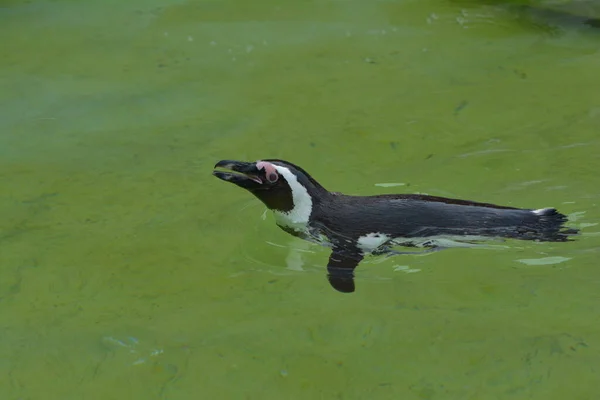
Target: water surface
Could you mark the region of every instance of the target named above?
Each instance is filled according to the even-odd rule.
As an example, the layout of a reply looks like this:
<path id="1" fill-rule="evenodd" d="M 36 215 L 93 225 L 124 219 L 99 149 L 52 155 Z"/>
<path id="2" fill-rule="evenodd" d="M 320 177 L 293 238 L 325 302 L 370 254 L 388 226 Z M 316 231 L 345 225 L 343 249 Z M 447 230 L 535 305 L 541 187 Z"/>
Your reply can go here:
<path id="1" fill-rule="evenodd" d="M 203 2 L 163 1 L 11 1 L 2 2 L 0 64 L 0 329 L 0 398 L 5 399 L 184 399 L 199 398 L 296 399 L 596 399 L 600 353 L 599 238 L 600 156 L 599 34 L 592 29 L 554 19 L 546 23 L 497 4 L 449 1 L 332 2 L 237 1 Z M 357 270 L 357 293 L 345 296 L 331 289 L 324 276 L 328 251 L 293 238 L 278 229 L 264 207 L 247 193 L 210 176 L 215 161 L 226 158 L 251 160 L 278 157 L 300 164 L 328 189 L 353 194 L 417 192 L 533 208 L 554 206 L 572 217 L 571 225 L 583 228 L 583 235 L 570 243 L 504 243 L 504 249 L 457 249 L 428 255 L 370 259 Z"/>

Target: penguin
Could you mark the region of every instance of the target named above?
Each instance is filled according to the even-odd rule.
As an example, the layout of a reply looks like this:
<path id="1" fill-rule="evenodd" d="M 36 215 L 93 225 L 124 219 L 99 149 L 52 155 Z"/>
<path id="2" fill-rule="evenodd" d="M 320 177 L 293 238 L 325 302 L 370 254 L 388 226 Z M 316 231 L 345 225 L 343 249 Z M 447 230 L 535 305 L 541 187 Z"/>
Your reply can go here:
<path id="1" fill-rule="evenodd" d="M 525 209 L 480 202 L 417 194 L 389 194 L 365 196 L 357 196 L 328 191 L 307 172 L 299 166 L 281 159 L 265 159 L 254 162 L 223 160 L 217 162 L 212 174 L 223 181 L 232 183 L 250 192 L 272 211 L 277 225 L 286 232 L 297 237 L 331 248 L 327 269 L 327 278 L 332 287 L 343 294 L 355 292 L 354 271 L 366 255 L 403 254 L 393 250 L 394 246 L 419 248 L 423 251 L 435 251 L 450 247 L 472 245 L 484 240 L 493 239 L 499 240 L 512 239 L 552 242 L 566 242 L 579 233 L 577 229 L 566 227 L 567 217 L 553 208 Z"/>

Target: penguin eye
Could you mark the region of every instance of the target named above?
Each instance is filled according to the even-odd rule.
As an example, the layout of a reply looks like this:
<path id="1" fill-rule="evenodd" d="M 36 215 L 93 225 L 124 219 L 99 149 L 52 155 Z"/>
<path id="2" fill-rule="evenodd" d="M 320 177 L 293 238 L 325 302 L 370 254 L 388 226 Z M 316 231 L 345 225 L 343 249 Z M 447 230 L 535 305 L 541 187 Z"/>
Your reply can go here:
<path id="1" fill-rule="evenodd" d="M 276 167 L 272 164 L 268 162 L 262 161 L 257 161 L 256 166 L 256 168 L 260 171 L 264 169 L 265 175 L 266 180 L 270 183 L 276 183 L 279 177 L 277 173 Z"/>

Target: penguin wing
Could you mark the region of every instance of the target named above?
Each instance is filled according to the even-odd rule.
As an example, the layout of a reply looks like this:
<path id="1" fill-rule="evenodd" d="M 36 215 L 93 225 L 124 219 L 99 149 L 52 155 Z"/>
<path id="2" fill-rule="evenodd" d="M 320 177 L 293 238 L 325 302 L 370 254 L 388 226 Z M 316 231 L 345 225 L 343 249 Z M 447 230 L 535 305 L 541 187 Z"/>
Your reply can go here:
<path id="1" fill-rule="evenodd" d="M 333 288 L 344 293 L 351 293 L 355 291 L 354 270 L 363 259 L 363 255 L 358 250 L 338 247 L 334 247 L 329 259 L 327 267 L 328 277 L 328 281 Z"/>

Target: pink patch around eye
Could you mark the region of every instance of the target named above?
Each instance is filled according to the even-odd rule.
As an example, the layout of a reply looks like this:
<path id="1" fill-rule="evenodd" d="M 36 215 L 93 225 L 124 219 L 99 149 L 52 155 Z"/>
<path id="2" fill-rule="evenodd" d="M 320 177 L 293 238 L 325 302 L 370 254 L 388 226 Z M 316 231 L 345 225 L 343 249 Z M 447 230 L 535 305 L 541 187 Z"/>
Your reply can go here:
<path id="1" fill-rule="evenodd" d="M 256 166 L 258 170 L 260 170 L 264 169 L 267 180 L 272 183 L 276 182 L 278 180 L 278 176 L 277 171 L 274 165 L 268 162 L 262 161 L 257 161 Z"/>

